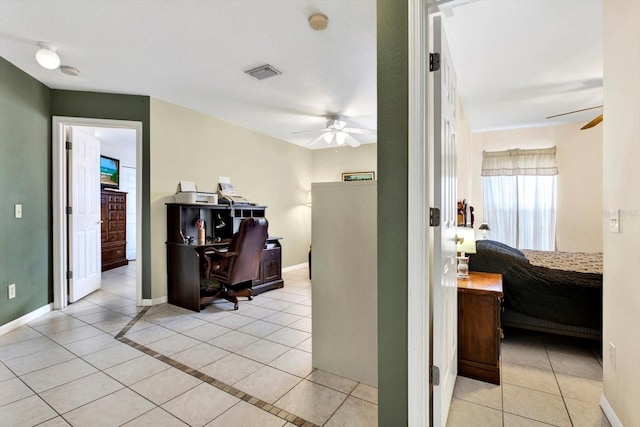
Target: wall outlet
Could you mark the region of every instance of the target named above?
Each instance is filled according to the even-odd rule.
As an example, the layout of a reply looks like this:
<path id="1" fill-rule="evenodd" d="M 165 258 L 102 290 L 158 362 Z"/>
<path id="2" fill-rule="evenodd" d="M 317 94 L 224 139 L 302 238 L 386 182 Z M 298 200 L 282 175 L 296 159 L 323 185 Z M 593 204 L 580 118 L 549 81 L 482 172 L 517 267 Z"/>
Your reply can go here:
<path id="1" fill-rule="evenodd" d="M 22 204 L 15 204 L 15 218 L 22 218 Z"/>
<path id="2" fill-rule="evenodd" d="M 14 284 L 12 284 L 8 286 L 8 299 L 12 299 L 16 297 L 16 285 Z"/>
<path id="3" fill-rule="evenodd" d="M 614 344 L 610 342 L 609 345 L 609 362 L 614 372 L 616 371 L 616 348 Z"/>

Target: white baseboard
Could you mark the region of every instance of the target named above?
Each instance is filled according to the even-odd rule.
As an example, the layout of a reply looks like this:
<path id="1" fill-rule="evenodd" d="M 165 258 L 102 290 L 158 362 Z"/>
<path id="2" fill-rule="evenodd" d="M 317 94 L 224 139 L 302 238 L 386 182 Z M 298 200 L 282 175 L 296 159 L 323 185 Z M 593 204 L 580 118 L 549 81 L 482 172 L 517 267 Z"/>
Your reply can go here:
<path id="1" fill-rule="evenodd" d="M 282 270 L 282 272 L 286 272 L 294 270 L 308 267 L 308 263 L 303 263 L 299 264 L 286 267 L 285 266 Z"/>
<path id="2" fill-rule="evenodd" d="M 602 394 L 600 400 L 600 405 L 608 420 L 612 427 L 623 427 L 623 425 L 615 413 L 615 412 L 609 403 L 604 394 Z"/>
<path id="3" fill-rule="evenodd" d="M 161 297 L 152 299 L 142 299 L 141 302 L 141 306 L 152 306 L 157 305 L 168 302 L 168 296 L 163 296 L 165 297 Z"/>
<path id="4" fill-rule="evenodd" d="M 53 303 L 48 303 L 50 304 L 45 305 L 6 324 L 0 326 L 0 336 L 1 336 L 21 326 L 22 326 L 48 312 L 52 311 L 53 307 Z"/>

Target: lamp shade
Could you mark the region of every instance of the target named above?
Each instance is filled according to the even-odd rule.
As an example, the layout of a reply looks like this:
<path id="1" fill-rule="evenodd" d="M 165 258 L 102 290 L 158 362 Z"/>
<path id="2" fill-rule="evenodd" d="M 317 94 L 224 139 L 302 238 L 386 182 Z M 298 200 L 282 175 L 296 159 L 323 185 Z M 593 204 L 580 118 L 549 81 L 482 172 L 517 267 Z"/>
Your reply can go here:
<path id="1" fill-rule="evenodd" d="M 476 245 L 475 232 L 473 228 L 459 227 L 456 232 L 457 238 L 457 252 L 475 254 L 476 252 Z"/>
<path id="2" fill-rule="evenodd" d="M 489 231 L 490 229 L 487 223 L 482 223 L 479 228 L 479 230 L 487 230 Z"/>

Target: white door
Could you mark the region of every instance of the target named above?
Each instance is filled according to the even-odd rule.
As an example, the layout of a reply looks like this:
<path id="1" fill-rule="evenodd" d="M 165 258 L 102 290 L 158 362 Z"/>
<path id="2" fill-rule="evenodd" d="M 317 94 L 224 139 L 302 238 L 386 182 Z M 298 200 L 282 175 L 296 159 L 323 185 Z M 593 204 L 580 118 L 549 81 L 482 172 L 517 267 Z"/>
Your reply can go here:
<path id="1" fill-rule="evenodd" d="M 127 193 L 126 216 L 126 235 L 127 239 L 126 246 L 126 258 L 129 260 L 136 260 L 136 203 L 136 168 L 122 166 L 120 170 L 120 189 Z"/>
<path id="2" fill-rule="evenodd" d="M 434 170 L 433 191 L 435 203 L 440 208 L 441 225 L 434 228 L 434 264 L 432 269 L 433 307 L 433 363 L 439 370 L 439 384 L 433 386 L 433 426 L 445 426 L 447 419 L 457 373 L 457 275 L 455 238 L 457 217 L 456 202 L 456 143 L 455 139 L 456 83 L 455 73 L 449 58 L 449 53 L 445 36 L 439 16 L 435 16 L 433 28 L 434 51 L 440 53 L 440 69 L 434 72 L 434 103 L 441 108 L 434 108 Z"/>
<path id="3" fill-rule="evenodd" d="M 69 281 L 68 294 L 69 302 L 73 303 L 101 287 L 101 216 L 100 193 L 100 171 L 99 167 L 100 145 L 98 140 L 82 132 L 77 128 L 69 127 L 66 132 L 67 141 L 71 143 L 72 150 L 68 150 L 70 170 L 68 185 L 72 212 L 69 218 L 69 269 L 72 273 Z"/>

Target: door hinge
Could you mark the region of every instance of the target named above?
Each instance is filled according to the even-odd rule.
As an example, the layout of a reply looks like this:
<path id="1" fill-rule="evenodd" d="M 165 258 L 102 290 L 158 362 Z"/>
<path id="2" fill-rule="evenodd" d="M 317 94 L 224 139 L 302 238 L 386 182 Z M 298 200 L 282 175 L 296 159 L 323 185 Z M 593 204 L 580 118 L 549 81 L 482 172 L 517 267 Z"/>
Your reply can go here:
<path id="1" fill-rule="evenodd" d="M 438 71 L 440 68 L 440 53 L 436 52 L 434 53 L 429 53 L 429 71 Z"/>
<path id="2" fill-rule="evenodd" d="M 440 209 L 438 208 L 430 208 L 429 213 L 429 225 L 435 227 L 440 226 Z"/>
<path id="3" fill-rule="evenodd" d="M 431 383 L 435 386 L 441 385 L 440 384 L 440 371 L 438 367 L 432 364 L 431 369 Z"/>
<path id="4" fill-rule="evenodd" d="M 68 279 L 72 279 L 73 277 L 73 272 L 71 271 L 67 271 L 66 278 Z"/>
<path id="5" fill-rule="evenodd" d="M 67 206 L 66 209 L 66 214 L 68 215 L 72 215 L 72 208 L 71 206 Z"/>
<path id="6" fill-rule="evenodd" d="M 71 150 L 72 148 L 72 142 L 70 141 L 66 141 L 66 148 L 67 150 Z"/>

